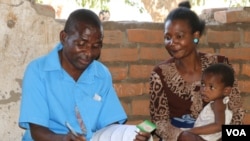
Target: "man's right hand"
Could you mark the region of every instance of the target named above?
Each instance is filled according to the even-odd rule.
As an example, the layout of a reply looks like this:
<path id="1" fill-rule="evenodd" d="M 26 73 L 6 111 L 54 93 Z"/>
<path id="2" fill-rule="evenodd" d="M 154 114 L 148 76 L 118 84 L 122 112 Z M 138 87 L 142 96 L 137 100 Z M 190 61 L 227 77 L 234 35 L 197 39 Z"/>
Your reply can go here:
<path id="1" fill-rule="evenodd" d="M 85 137 L 84 137 L 80 135 L 74 136 L 76 135 L 74 135 L 70 132 L 67 134 L 57 134 L 53 132 L 47 128 L 36 124 L 30 123 L 30 127 L 31 135 L 34 141 L 86 141 Z"/>
<path id="2" fill-rule="evenodd" d="M 86 138 L 80 135 L 76 136 L 70 132 L 64 137 L 63 141 L 86 141 Z"/>

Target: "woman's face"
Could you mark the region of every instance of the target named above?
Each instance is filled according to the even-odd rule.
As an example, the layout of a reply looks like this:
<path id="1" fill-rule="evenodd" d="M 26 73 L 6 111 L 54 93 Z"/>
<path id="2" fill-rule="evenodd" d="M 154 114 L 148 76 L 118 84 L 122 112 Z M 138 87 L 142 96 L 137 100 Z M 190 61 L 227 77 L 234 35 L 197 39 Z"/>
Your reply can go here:
<path id="1" fill-rule="evenodd" d="M 169 20 L 165 23 L 164 38 L 164 42 L 166 50 L 168 51 L 171 56 L 177 59 L 180 59 L 188 56 L 191 54 L 196 52 L 196 45 L 193 41 L 194 37 L 194 33 L 192 33 L 192 29 L 191 28 L 186 20 L 172 20 L 174 21 Z"/>

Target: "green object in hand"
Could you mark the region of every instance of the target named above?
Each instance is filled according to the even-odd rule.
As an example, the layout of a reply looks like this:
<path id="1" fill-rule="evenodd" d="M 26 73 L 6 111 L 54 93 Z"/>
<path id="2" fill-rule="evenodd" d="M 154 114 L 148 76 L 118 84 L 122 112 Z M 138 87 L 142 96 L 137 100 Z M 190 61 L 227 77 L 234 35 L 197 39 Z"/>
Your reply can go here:
<path id="1" fill-rule="evenodd" d="M 156 125 L 150 121 L 148 120 L 146 120 L 141 123 L 135 126 L 141 130 L 139 131 L 146 132 L 150 133 L 156 129 Z"/>

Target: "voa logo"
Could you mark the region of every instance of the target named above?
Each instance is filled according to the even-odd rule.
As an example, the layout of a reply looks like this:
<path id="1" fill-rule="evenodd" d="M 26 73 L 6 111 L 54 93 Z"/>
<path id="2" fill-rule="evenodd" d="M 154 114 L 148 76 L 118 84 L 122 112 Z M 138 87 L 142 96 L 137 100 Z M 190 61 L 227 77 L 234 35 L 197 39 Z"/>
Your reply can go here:
<path id="1" fill-rule="evenodd" d="M 244 129 L 226 129 L 226 132 L 228 136 L 246 136 L 246 133 Z"/>

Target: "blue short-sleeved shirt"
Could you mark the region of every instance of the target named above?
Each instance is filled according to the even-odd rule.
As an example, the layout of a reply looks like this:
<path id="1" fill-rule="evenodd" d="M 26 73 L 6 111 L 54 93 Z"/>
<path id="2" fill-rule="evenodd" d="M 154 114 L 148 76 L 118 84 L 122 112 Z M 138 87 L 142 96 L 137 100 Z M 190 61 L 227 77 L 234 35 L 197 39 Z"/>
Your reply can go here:
<path id="1" fill-rule="evenodd" d="M 20 127 L 25 128 L 26 132 L 23 137 L 23 141 L 32 141 L 29 129 L 29 123 L 37 124 L 48 128 L 52 131 L 59 134 L 65 134 L 69 132 L 65 124 L 66 121 L 70 123 L 73 128 L 79 133 L 82 133 L 75 114 L 75 109 L 76 105 L 78 108 L 87 130 L 86 138 L 89 140 L 95 131 L 115 122 L 123 123 L 127 118 L 126 114 L 117 96 L 112 84 L 112 78 L 108 69 L 101 63 L 97 61 L 93 61 L 80 77 L 77 82 L 62 68 L 59 60 L 58 51 L 62 49 L 62 45 L 60 43 L 47 55 L 39 58 L 31 62 L 27 67 L 24 75 L 22 89 L 21 107 L 20 112 L 19 123 Z"/>

